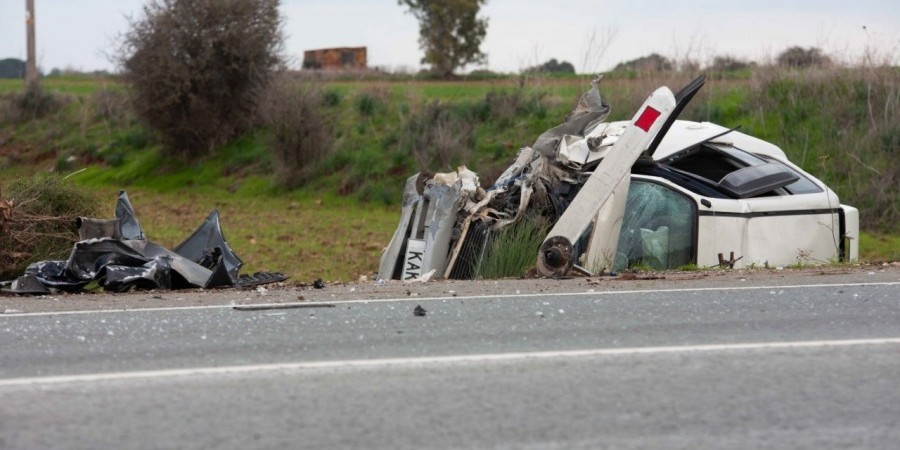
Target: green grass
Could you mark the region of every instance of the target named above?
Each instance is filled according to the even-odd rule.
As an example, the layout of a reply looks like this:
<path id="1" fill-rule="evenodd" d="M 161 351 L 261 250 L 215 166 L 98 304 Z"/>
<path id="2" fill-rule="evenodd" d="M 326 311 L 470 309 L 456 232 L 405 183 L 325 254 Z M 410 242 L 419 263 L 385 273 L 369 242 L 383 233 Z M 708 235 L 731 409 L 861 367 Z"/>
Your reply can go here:
<path id="1" fill-rule="evenodd" d="M 40 79 L 41 88 L 46 92 L 67 94 L 84 95 L 92 94 L 98 90 L 110 86 L 119 86 L 118 82 L 112 77 L 98 77 L 85 75 L 83 76 L 73 76 L 45 77 Z M 0 94 L 11 92 L 17 92 L 24 89 L 24 80 L 18 79 L 0 79 Z"/>
<path id="2" fill-rule="evenodd" d="M 861 261 L 871 262 L 894 261 L 900 261 L 900 235 L 896 234 L 883 234 L 864 232 L 860 232 L 859 255 Z"/>
<path id="3" fill-rule="evenodd" d="M 538 253 L 541 245 L 548 231 L 546 228 L 536 226 L 533 221 L 526 218 L 502 229 L 494 235 L 487 253 L 475 268 L 476 276 L 487 279 L 524 276 L 528 270 L 535 267 Z"/>

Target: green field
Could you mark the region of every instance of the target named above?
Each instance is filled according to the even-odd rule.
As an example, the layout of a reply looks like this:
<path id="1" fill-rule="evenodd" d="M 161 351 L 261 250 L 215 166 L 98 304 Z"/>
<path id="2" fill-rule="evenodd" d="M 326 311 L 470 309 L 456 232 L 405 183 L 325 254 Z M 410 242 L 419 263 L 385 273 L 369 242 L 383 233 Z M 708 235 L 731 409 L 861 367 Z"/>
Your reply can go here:
<path id="1" fill-rule="evenodd" d="M 212 208 L 220 209 L 227 238 L 250 270 L 280 270 L 300 280 L 349 280 L 375 272 L 381 248 L 387 244 L 397 220 L 403 180 L 417 171 L 449 171 L 462 164 L 477 172 L 488 185 L 524 145 L 530 145 L 541 132 L 561 122 L 590 81 L 586 78 L 513 77 L 478 81 L 369 80 L 320 82 L 329 102 L 321 108 L 334 122 L 333 152 L 316 167 L 316 174 L 298 189 L 286 190 L 277 182 L 267 129 L 257 129 L 198 161 L 186 162 L 166 157 L 153 133 L 138 122 L 127 106 L 124 87 L 111 78 L 67 77 L 43 79 L 43 88 L 59 102 L 51 112 L 39 118 L 11 117 L 0 110 L 0 190 L 15 178 L 50 170 L 72 175 L 71 180 L 106 197 L 111 216 L 116 190 L 127 189 L 148 236 L 166 245 L 174 245 L 198 224 Z M 899 260 L 900 164 L 897 160 L 900 140 L 900 72 L 894 69 L 836 69 L 826 73 L 756 73 L 711 79 L 682 117 L 733 126 L 779 145 L 795 163 L 832 186 L 843 202 L 859 207 L 862 215 L 862 257 L 872 260 Z M 677 73 L 642 77 L 609 77 L 601 82 L 601 94 L 612 107 L 612 120 L 629 118 L 647 95 L 658 86 L 681 87 L 691 76 Z M 20 80 L 0 80 L 0 98 L 7 102 L 24 90 Z M 432 143 L 441 153 L 425 151 Z"/>

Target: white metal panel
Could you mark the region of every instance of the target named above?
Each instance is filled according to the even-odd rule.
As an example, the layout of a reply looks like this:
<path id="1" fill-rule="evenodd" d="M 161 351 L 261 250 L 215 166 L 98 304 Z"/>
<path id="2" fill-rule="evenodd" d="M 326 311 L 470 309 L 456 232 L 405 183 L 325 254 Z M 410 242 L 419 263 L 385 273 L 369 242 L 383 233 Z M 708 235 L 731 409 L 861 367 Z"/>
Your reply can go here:
<path id="1" fill-rule="evenodd" d="M 846 205 L 840 205 L 844 212 L 845 220 L 845 236 L 847 241 L 845 250 L 847 253 L 845 257 L 850 261 L 856 261 L 859 257 L 859 240 L 860 236 L 859 229 L 859 212 L 856 208 Z"/>
<path id="2" fill-rule="evenodd" d="M 676 120 L 652 157 L 657 160 L 664 159 L 679 151 L 708 140 L 713 137 L 729 130 L 725 127 L 708 122 L 697 122 Z M 784 161 L 786 157 L 783 151 L 776 145 L 737 131 L 732 131 L 716 139 L 711 142 L 731 144 L 743 150 L 775 158 Z"/>
<path id="3" fill-rule="evenodd" d="M 747 251 L 747 232 L 749 219 L 744 217 L 724 216 L 699 216 L 697 259 L 697 265 L 701 267 L 710 267 L 719 265 L 718 254 L 722 254 L 724 258 L 728 259 L 733 251 L 736 259 L 745 255 Z M 735 266 L 740 268 L 743 258 Z"/>
<path id="4" fill-rule="evenodd" d="M 570 249 L 595 218 L 598 211 L 610 198 L 622 179 L 629 176 L 630 168 L 660 130 L 662 126 L 675 107 L 674 95 L 668 88 L 662 87 L 652 93 L 634 116 L 631 124 L 594 171 L 581 190 L 554 226 L 544 242 L 544 245 L 561 238 L 566 240 Z M 545 252 L 541 251 L 538 258 L 538 272 L 545 276 L 557 275 L 556 268 L 545 265 Z M 618 241 L 618 233 L 606 238 Z M 613 201 L 625 202 L 626 198 L 617 198 Z"/>
<path id="5" fill-rule="evenodd" d="M 766 264 L 780 266 L 795 264 L 822 264 L 836 261 L 838 257 L 839 241 L 838 216 L 835 212 L 827 214 L 808 214 L 754 217 L 750 219 L 747 231 L 747 248 L 740 266 L 744 267 L 753 264 L 760 266 Z"/>
<path id="6" fill-rule="evenodd" d="M 428 193 L 430 197 L 429 208 L 424 225 L 425 254 L 421 273 L 426 273 L 434 269 L 438 274 L 443 274 L 446 268 L 448 256 L 450 250 L 449 245 L 460 201 L 460 194 L 459 187 L 463 182 L 454 183 L 454 187 L 446 186 L 435 186 L 428 189 Z"/>
<path id="7" fill-rule="evenodd" d="M 758 213 L 791 211 L 825 209 L 832 210 L 838 208 L 840 204 L 837 196 L 831 190 L 818 193 L 779 196 L 758 197 L 739 200 L 743 203 L 747 205 L 747 211 Z M 834 226 L 838 226 L 836 221 Z"/>
<path id="8" fill-rule="evenodd" d="M 604 269 L 611 270 L 615 261 L 615 256 L 617 251 L 618 239 L 621 230 L 631 177 L 627 175 L 614 190 L 610 200 L 603 205 L 598 212 L 594 224 L 589 245 L 585 257 L 585 265 L 590 272 L 597 273 Z M 616 239 L 610 239 L 610 236 L 616 236 Z M 616 199 L 623 199 L 617 202 Z"/>

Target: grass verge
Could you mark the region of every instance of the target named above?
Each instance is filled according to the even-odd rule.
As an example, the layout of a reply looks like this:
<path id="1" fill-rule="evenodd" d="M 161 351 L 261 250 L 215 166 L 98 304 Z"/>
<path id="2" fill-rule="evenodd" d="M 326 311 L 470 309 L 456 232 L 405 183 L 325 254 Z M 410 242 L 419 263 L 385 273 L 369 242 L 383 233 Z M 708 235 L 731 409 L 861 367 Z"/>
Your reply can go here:
<path id="1" fill-rule="evenodd" d="M 221 214 L 223 231 L 228 242 L 245 263 L 242 273 L 261 271 L 279 271 L 291 276 L 294 281 L 309 282 L 318 278 L 330 281 L 354 281 L 361 275 L 371 276 L 377 269 L 381 250 L 387 244 L 396 225 L 397 209 L 381 205 L 363 204 L 351 199 L 330 196 L 316 197 L 305 195 L 257 196 L 234 194 L 220 191 L 183 189 L 171 192 L 161 192 L 144 188 L 135 188 L 127 190 L 138 218 L 148 238 L 170 249 L 177 245 L 199 226 L 212 209 L 218 209 Z M 104 217 L 113 217 L 117 190 L 100 188 Z"/>

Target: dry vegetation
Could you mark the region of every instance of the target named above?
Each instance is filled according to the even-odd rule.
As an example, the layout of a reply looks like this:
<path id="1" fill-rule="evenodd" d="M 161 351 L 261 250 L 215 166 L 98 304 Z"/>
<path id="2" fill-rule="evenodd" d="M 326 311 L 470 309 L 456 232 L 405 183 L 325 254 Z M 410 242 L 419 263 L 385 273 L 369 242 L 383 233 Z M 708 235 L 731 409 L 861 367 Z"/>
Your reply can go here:
<path id="1" fill-rule="evenodd" d="M 7 193 L 0 192 L 0 280 L 10 279 L 20 275 L 31 262 L 47 259 L 65 259 L 71 251 L 72 245 L 77 239 L 77 233 L 74 225 L 76 217 L 93 217 L 99 209 L 96 198 L 91 194 L 56 175 L 44 173 L 32 178 L 24 178 L 10 185 Z"/>
<path id="2" fill-rule="evenodd" d="M 280 184 L 285 187 L 291 189 L 304 185 L 320 168 L 321 163 L 333 151 L 333 117 L 321 109 L 325 100 L 320 87 L 284 73 L 272 80 L 262 94 L 259 112 L 260 118 L 270 132 L 270 150 L 275 161 L 275 173 Z"/>

